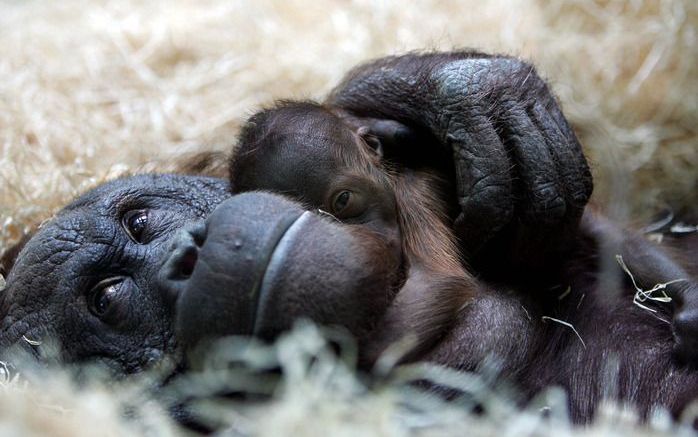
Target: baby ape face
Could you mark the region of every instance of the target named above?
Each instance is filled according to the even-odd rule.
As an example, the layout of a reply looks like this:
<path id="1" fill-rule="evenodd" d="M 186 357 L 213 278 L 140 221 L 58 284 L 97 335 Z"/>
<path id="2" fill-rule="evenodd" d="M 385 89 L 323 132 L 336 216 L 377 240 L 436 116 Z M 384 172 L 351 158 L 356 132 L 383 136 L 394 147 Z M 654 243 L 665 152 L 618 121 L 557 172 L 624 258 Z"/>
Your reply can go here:
<path id="1" fill-rule="evenodd" d="M 43 226 L 21 252 L 9 275 L 0 306 L 0 350 L 17 343 L 28 347 L 27 339 L 34 341 L 56 340 L 60 342 L 62 359 L 67 361 L 100 360 L 120 372 L 129 373 L 138 371 L 172 350 L 172 303 L 168 292 L 158 285 L 157 276 L 163 255 L 173 234 L 187 222 L 205 217 L 227 196 L 225 184 L 219 180 L 205 178 L 161 175 L 143 175 L 110 182 L 80 197 Z"/>
<path id="2" fill-rule="evenodd" d="M 385 172 L 381 170 L 380 155 L 380 143 L 361 129 L 355 132 L 336 114 L 314 103 L 298 102 L 289 102 L 253 116 L 240 136 L 240 142 L 231 166 L 231 183 L 234 193 L 252 190 L 265 190 L 283 194 L 303 203 L 306 207 L 328 213 L 343 222 L 367 225 L 380 232 L 388 232 L 397 228 L 396 207 L 393 187 Z"/>

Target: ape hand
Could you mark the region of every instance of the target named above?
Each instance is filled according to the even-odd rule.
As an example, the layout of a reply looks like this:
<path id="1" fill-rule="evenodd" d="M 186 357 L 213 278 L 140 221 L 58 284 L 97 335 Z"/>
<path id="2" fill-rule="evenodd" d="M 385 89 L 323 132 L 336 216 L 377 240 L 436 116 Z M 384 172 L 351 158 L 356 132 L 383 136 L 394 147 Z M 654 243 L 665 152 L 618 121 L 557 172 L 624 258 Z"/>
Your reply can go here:
<path id="1" fill-rule="evenodd" d="M 558 104 L 545 83 L 530 65 L 514 58 L 493 56 L 470 52 L 413 54 L 382 59 L 355 69 L 329 97 L 328 103 L 357 116 L 397 121 L 416 130 L 429 132 L 434 140 L 423 146 L 422 154 L 425 158 L 437 152 L 451 154 L 455 168 L 457 201 L 461 210 L 454 226 L 468 254 L 476 254 L 507 228 L 508 255 L 511 260 L 529 259 L 527 254 L 559 250 L 565 232 L 575 228 L 592 190 L 591 175 L 577 138 L 562 114 Z"/>

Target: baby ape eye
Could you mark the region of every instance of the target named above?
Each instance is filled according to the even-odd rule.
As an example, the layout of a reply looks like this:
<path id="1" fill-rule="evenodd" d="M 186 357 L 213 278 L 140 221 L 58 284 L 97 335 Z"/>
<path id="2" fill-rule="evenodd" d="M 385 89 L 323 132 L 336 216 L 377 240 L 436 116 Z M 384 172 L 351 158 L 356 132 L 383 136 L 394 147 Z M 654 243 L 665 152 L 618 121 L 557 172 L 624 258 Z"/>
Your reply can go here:
<path id="1" fill-rule="evenodd" d="M 381 142 L 376 136 L 370 135 L 366 135 L 364 136 L 363 137 L 364 141 L 370 148 L 372 150 L 380 156 L 383 156 L 383 147 Z"/>
<path id="2" fill-rule="evenodd" d="M 142 237 L 143 233 L 146 228 L 148 220 L 148 214 L 146 210 L 135 210 L 127 212 L 123 217 L 121 224 L 133 242 L 140 244 L 143 243 Z"/>
<path id="3" fill-rule="evenodd" d="M 124 286 L 124 278 L 120 277 L 112 278 L 102 281 L 95 286 L 90 294 L 89 303 L 89 308 L 92 313 L 100 319 L 104 319 L 111 313 L 113 313 L 112 309 L 122 293 Z"/>
<path id="4" fill-rule="evenodd" d="M 365 197 L 359 192 L 343 190 L 336 193 L 333 198 L 330 211 L 337 219 L 348 219 L 357 217 L 364 213 L 366 209 L 366 204 Z"/>
<path id="5" fill-rule="evenodd" d="M 348 206 L 351 199 L 351 191 L 341 191 L 335 198 L 332 205 L 332 209 L 334 214 L 340 214 Z"/>

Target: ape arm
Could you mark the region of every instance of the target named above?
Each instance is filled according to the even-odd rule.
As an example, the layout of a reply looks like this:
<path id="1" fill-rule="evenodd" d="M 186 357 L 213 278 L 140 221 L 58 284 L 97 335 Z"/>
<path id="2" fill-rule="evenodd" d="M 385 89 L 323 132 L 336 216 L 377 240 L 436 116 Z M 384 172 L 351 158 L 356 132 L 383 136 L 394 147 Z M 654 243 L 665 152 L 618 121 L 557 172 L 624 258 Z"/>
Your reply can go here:
<path id="1" fill-rule="evenodd" d="M 579 143 L 546 84 L 536 73 L 532 66 L 514 58 L 488 55 L 474 52 L 442 53 L 412 54 L 381 59 L 354 69 L 328 98 L 328 104 L 345 110 L 359 117 L 394 120 L 415 129 L 429 132 L 436 140 L 437 145 L 423 150 L 424 157 L 439 151 L 452 154 L 455 165 L 457 200 L 461 209 L 454 226 L 468 253 L 472 255 L 507 225 L 515 226 L 512 249 L 547 245 L 572 227 L 576 226 L 592 190 L 591 176 Z M 517 261 L 527 257 L 509 253 L 511 260 Z"/>

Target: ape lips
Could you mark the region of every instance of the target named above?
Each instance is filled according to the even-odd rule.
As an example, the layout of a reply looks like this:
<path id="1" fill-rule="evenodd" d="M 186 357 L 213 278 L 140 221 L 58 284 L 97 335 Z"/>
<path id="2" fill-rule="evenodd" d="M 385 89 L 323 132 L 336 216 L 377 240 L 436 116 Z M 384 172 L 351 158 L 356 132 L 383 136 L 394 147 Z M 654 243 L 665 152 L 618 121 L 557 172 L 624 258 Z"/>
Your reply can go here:
<path id="1" fill-rule="evenodd" d="M 229 335 L 252 335 L 269 340 L 290 327 L 296 319 L 306 318 L 322 324 L 344 326 L 360 339 L 368 334 L 393 297 L 386 290 L 394 289 L 400 260 L 400 250 L 393 250 L 394 242 L 375 233 L 368 233 L 361 229 L 338 226 L 328 219 L 302 209 L 299 205 L 275 195 L 266 193 L 245 193 L 223 202 L 206 221 L 206 235 L 203 239 L 190 236 L 190 230 L 184 228 L 176 238 L 173 254 L 185 254 L 192 250 L 192 243 L 200 242 L 196 264 L 190 275 L 169 272 L 167 287 L 179 293 L 175 326 L 177 338 L 186 347 L 191 348 L 203 340 Z M 166 264 L 177 265 L 178 259 L 169 259 Z"/>

